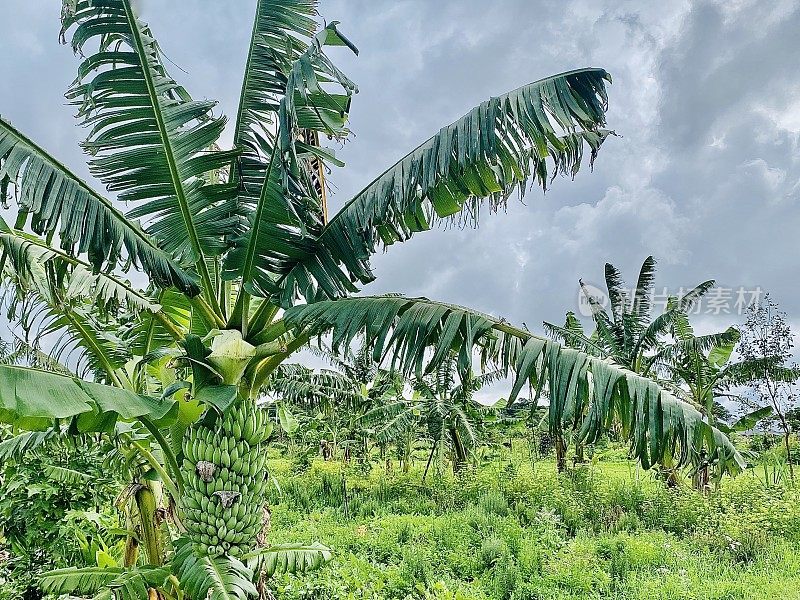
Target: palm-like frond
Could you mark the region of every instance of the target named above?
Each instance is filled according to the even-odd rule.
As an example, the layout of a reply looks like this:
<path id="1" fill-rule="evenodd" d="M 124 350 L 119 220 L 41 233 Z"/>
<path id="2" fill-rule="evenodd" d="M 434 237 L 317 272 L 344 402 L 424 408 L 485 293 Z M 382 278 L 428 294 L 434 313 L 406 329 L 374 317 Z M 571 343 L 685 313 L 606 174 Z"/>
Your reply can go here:
<path id="1" fill-rule="evenodd" d="M 51 429 L 46 431 L 34 431 L 24 432 L 6 439 L 0 442 L 0 463 L 10 460 L 19 461 L 28 453 L 42 446 L 49 440 L 59 433 Z"/>
<path id="2" fill-rule="evenodd" d="M 297 294 L 313 300 L 319 293 L 331 298 L 341 297 L 354 289 L 354 282 L 366 283 L 374 279 L 368 259 L 379 246 L 407 240 L 415 233 L 429 229 L 438 221 L 456 219 L 477 222 L 482 199 L 488 198 L 491 210 L 499 209 L 515 188 L 523 193 L 530 179 L 545 187 L 550 177 L 557 173 L 574 175 L 581 166 L 584 144 L 589 145 L 593 158 L 604 138 L 605 82 L 609 75 L 601 69 L 584 69 L 547 78 L 486 101 L 432 137 L 383 173 L 340 210 L 317 235 L 304 240 L 303 247 L 276 265 L 276 271 L 282 275 L 276 285 L 282 290 L 280 300 L 286 306 Z M 551 174 L 548 159 L 553 162 Z"/>
<path id="3" fill-rule="evenodd" d="M 459 406 L 453 406 L 448 416 L 448 420 L 452 425 L 453 430 L 456 432 L 458 440 L 470 453 L 478 444 L 478 435 L 472 420 L 468 416 L 463 408 Z"/>
<path id="4" fill-rule="evenodd" d="M 800 368 L 794 367 L 785 367 L 778 356 L 748 359 L 727 365 L 722 371 L 720 375 L 722 383 L 729 386 L 743 385 L 768 375 L 775 381 L 791 383 L 797 381 L 800 376 Z"/>
<path id="5" fill-rule="evenodd" d="M 85 485 L 92 480 L 92 476 L 80 471 L 56 465 L 47 464 L 43 466 L 43 475 L 49 480 L 61 483 L 69 483 L 75 485 L 83 484 Z"/>
<path id="6" fill-rule="evenodd" d="M 605 352 L 620 356 L 624 353 L 625 347 L 624 331 L 621 326 L 614 318 L 609 316 L 599 299 L 592 295 L 585 283 L 581 280 L 578 281 L 582 292 L 590 308 L 595 327 L 596 335 L 599 345 L 604 348 Z"/>
<path id="7" fill-rule="evenodd" d="M 620 271 L 616 267 L 610 263 L 605 263 L 605 278 L 609 299 L 612 316 L 615 323 L 621 320 L 622 315 L 626 312 L 628 298 L 624 286 L 625 284 Z"/>
<path id="8" fill-rule="evenodd" d="M 246 600 L 251 596 L 257 596 L 258 592 L 252 583 L 253 575 L 252 570 L 236 558 L 227 556 L 198 556 L 192 552 L 192 544 L 184 540 L 179 540 L 177 550 L 173 559 L 173 566 L 183 589 L 192 598 L 200 598 L 210 600 Z"/>
<path id="9" fill-rule="evenodd" d="M 555 340 L 560 341 L 568 347 L 574 348 L 596 356 L 601 356 L 605 355 L 605 351 L 595 338 L 593 339 L 586 336 L 582 325 L 573 312 L 569 311 L 566 315 L 565 324 L 560 326 L 547 322 L 542 323 L 546 333 Z"/>
<path id="10" fill-rule="evenodd" d="M 160 567 L 144 567 L 133 569 L 91 567 L 79 569 L 73 567 L 46 572 L 40 579 L 42 590 L 46 593 L 58 595 L 78 593 L 82 595 L 99 593 L 93 597 L 97 599 L 132 600 L 146 600 L 150 599 L 149 589 L 164 586 L 169 574 L 168 569 Z"/>
<path id="11" fill-rule="evenodd" d="M 135 311 L 147 308 L 156 312 L 160 308 L 149 303 L 146 298 L 114 278 L 91 273 L 85 266 L 56 251 L 17 235 L 3 232 L 0 226 L 0 244 L 6 252 L 7 261 L 2 280 L 12 283 L 14 296 L 9 305 L 8 317 L 20 323 L 27 335 L 34 334 L 37 340 L 47 339 L 52 345 L 48 354 L 54 364 L 71 363 L 75 373 L 91 374 L 105 382 L 113 381 L 114 373 L 129 357 L 126 346 L 114 335 L 116 327 L 113 319 L 103 319 L 102 311 L 108 313 L 108 309 L 116 310 L 120 299 Z"/>
<path id="12" fill-rule="evenodd" d="M 234 249 L 227 257 L 225 266 L 227 278 L 240 278 L 245 292 L 264 297 L 279 295 L 280 289 L 275 282 L 285 262 L 304 255 L 305 249 L 318 235 L 324 224 L 322 205 L 314 185 L 308 162 L 299 158 L 296 138 L 301 130 L 322 131 L 332 136 L 346 135 L 345 123 L 352 93 L 356 86 L 330 62 L 322 49 L 324 45 L 342 41 L 335 24 L 331 24 L 314 37 L 306 49 L 289 65 L 283 76 L 285 80 L 284 92 L 278 103 L 277 120 L 277 139 L 271 143 L 263 137 L 260 150 L 267 153 L 260 176 L 261 186 L 240 195 L 240 201 L 251 209 L 248 226 L 245 233 L 234 241 Z M 344 94 L 332 94 L 322 87 L 322 83 L 337 83 Z M 241 178 L 245 185 L 252 184 L 253 176 L 246 171 Z"/>
<path id="13" fill-rule="evenodd" d="M 134 356 L 145 356 L 155 349 L 171 346 L 176 338 L 182 338 L 184 331 L 203 336 L 209 331 L 203 324 L 202 319 L 194 318 L 191 304 L 186 297 L 174 290 L 161 290 L 150 300 L 162 308 L 157 312 L 142 312 L 137 315 L 126 315 L 121 324 L 119 334 Z"/>
<path id="14" fill-rule="evenodd" d="M 79 569 L 74 567 L 48 571 L 40 577 L 40 583 L 43 593 L 56 595 L 77 593 L 86 594 L 92 594 L 105 587 L 123 573 L 123 569 L 113 568 L 92 567 Z"/>
<path id="15" fill-rule="evenodd" d="M 57 235 L 62 249 L 73 257 L 85 253 L 95 271 L 126 265 L 128 261 L 141 267 L 155 283 L 163 287 L 174 286 L 191 296 L 199 292 L 195 278 L 183 269 L 142 230 L 136 222 L 127 218 L 108 200 L 98 194 L 61 164 L 4 120 L 0 118 L 0 181 L 10 180 L 16 189 L 16 198 L 23 215 L 30 215 L 32 231 L 40 234 Z"/>
<path id="16" fill-rule="evenodd" d="M 41 346 L 41 339 L 37 337 L 31 340 L 25 339 L 12 332 L 14 338 L 13 343 L 13 351 L 5 355 L 0 358 L 0 364 L 29 366 L 40 370 L 49 371 L 65 375 L 72 375 L 73 371 L 43 350 Z"/>
<path id="17" fill-rule="evenodd" d="M 146 567 L 140 567 L 135 569 L 127 570 L 108 585 L 109 599 L 118 600 L 150 600 L 154 597 L 151 590 L 165 588 L 170 574 L 168 568 Z M 102 600 L 101 597 L 94 600 Z"/>
<path id="18" fill-rule="evenodd" d="M 358 395 L 353 382 L 341 374 L 333 371 L 314 372 L 312 369 L 302 368 L 298 365 L 282 365 L 272 376 L 267 387 L 269 391 L 286 401 L 296 404 L 313 406 L 330 405 L 349 405 Z"/>
<path id="19" fill-rule="evenodd" d="M 258 549 L 245 555 L 242 560 L 255 572 L 261 572 L 267 577 L 272 577 L 277 574 L 288 573 L 302 573 L 315 570 L 331 560 L 332 556 L 330 549 L 323 545 L 318 543 L 308 545 L 291 543 L 270 546 Z"/>
<path id="20" fill-rule="evenodd" d="M 193 101 L 186 91 L 171 78 L 162 64 L 160 50 L 148 26 L 138 19 L 129 0 L 81 0 L 64 13 L 62 32 L 72 31 L 72 46 L 76 53 L 84 54 L 88 42 L 95 41 L 97 50 L 84 59 L 68 96 L 78 107 L 78 115 L 90 129 L 84 147 L 92 157 L 89 161 L 90 170 L 124 201 L 142 203 L 130 212 L 131 218 L 146 217 L 148 231 L 168 253 L 196 265 L 206 287 L 212 287 L 204 255 L 217 255 L 225 248 L 224 235 L 237 222 L 229 215 L 235 192 L 231 185 L 213 182 L 208 175 L 229 165 L 235 153 L 209 150 L 219 139 L 226 120 L 211 115 L 212 101 Z"/>
<path id="21" fill-rule="evenodd" d="M 648 359 L 648 362 L 655 364 L 662 363 L 673 358 L 679 359 L 683 356 L 693 356 L 706 354 L 712 349 L 723 345 L 734 344 L 739 340 L 740 335 L 738 329 L 731 327 L 726 330 L 727 331 L 697 336 L 692 335 L 679 337 L 674 343 L 665 346 Z"/>
<path id="22" fill-rule="evenodd" d="M 47 364 L 33 366 L 63 374 L 75 374 L 101 382 L 111 384 L 115 383 L 116 372 L 131 356 L 128 348 L 116 334 L 114 321 L 103 321 L 93 312 L 91 304 L 85 303 L 60 306 L 56 303 L 47 303 L 35 297 L 25 299 L 24 315 L 21 319 L 25 324 L 26 329 L 36 329 L 35 334 L 38 339 L 46 340 L 49 345 Z M 62 366 L 70 363 L 71 369 L 52 369 L 51 366 Z M 16 317 L 18 312 L 15 306 L 10 315 Z"/>
<path id="23" fill-rule="evenodd" d="M 353 298 L 294 307 L 288 310 L 285 317 L 288 324 L 313 334 L 331 332 L 334 348 L 361 334 L 373 346 L 376 358 L 389 355 L 395 366 L 406 372 L 432 370 L 451 352 L 458 352 L 460 372 L 465 373 L 473 364 L 473 353 L 477 352 L 483 365 L 493 364 L 507 372 L 514 371 L 516 379 L 509 401 L 513 401 L 526 381 L 547 377 L 550 397 L 549 422 L 552 432 L 575 431 L 579 440 L 593 442 L 616 420 L 630 440 L 633 453 L 646 467 L 656 462 L 686 464 L 705 448 L 718 457 L 721 469 L 736 472 L 743 467 L 744 461 L 731 443 L 722 433 L 705 423 L 697 410 L 662 389 L 654 382 L 613 364 L 575 350 L 562 348 L 552 341 L 531 334 L 492 317 L 464 308 L 422 299 L 411 299 L 393 296 Z"/>
<path id="24" fill-rule="evenodd" d="M 484 387 L 500 380 L 505 376 L 504 370 L 499 369 L 476 375 L 470 372 L 456 386 L 455 384 L 450 393 L 453 398 L 463 403 L 469 402 L 473 400 L 474 394 Z"/>
<path id="25" fill-rule="evenodd" d="M 657 345 L 659 338 L 670 330 L 676 323 L 680 324 L 691 309 L 715 284 L 715 280 L 709 280 L 700 284 L 682 296 L 670 299 L 666 310 L 653 320 L 649 324 L 640 335 L 635 348 L 635 353 L 653 350 Z"/>
<path id="26" fill-rule="evenodd" d="M 238 167 L 231 172 L 232 179 L 238 182 L 241 196 L 248 196 L 254 205 L 264 183 L 267 159 L 272 154 L 277 128 L 277 115 L 281 98 L 285 95 L 287 79 L 286 74 L 299 55 L 305 52 L 317 26 L 316 19 L 317 0 L 258 0 L 234 130 L 234 145 L 241 150 Z"/>
<path id="27" fill-rule="evenodd" d="M 656 268 L 656 259 L 652 256 L 648 256 L 643 263 L 640 272 L 632 303 L 631 310 L 641 321 L 645 322 L 649 321 L 651 306 L 651 293 L 653 290 Z"/>
<path id="28" fill-rule="evenodd" d="M 90 299 L 101 307 L 109 304 L 115 308 L 122 307 L 131 310 L 157 312 L 162 308 L 142 293 L 136 290 L 127 282 L 112 274 L 93 272 L 91 265 L 60 251 L 53 249 L 42 239 L 8 227 L 4 220 L 0 217 L 0 245 L 16 276 L 16 284 L 38 291 L 41 296 L 60 302 L 83 298 Z"/>
<path id="29" fill-rule="evenodd" d="M 418 427 L 421 420 L 423 406 L 419 403 L 404 398 L 380 405 L 366 412 L 359 420 L 364 426 L 370 429 L 378 442 L 384 444 L 398 439 L 411 433 Z"/>

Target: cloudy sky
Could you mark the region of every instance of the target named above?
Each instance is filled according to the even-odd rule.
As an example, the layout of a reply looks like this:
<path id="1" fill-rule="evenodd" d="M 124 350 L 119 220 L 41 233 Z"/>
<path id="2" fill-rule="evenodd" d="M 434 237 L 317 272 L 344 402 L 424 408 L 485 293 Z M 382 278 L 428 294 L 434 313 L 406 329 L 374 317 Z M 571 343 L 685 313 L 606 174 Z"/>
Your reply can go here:
<path id="1" fill-rule="evenodd" d="M 609 124 L 619 135 L 605 143 L 592 173 L 587 168 L 574 180 L 558 179 L 546 195 L 535 189 L 504 214 L 486 215 L 479 229 L 426 232 L 374 259 L 378 280 L 366 288 L 365 293 L 400 292 L 468 305 L 540 330 L 542 320 L 562 321 L 565 310 L 578 310 L 578 277 L 599 285 L 606 260 L 618 266 L 633 284 L 642 260 L 651 253 L 659 260 L 658 287 L 674 292 L 714 277 L 735 313 L 736 290 L 768 290 L 797 323 L 800 313 L 796 266 L 800 225 L 800 71 L 796 68 L 800 44 L 800 4 L 796 0 L 767 2 L 755 0 L 641 2 L 576 0 L 321 0 L 322 17 L 341 22 L 340 28 L 360 47 L 360 57 L 336 50 L 333 57 L 360 87 L 352 108 L 353 139 L 336 152 L 348 165 L 332 174 L 337 208 L 384 169 L 437 130 L 488 97 L 551 74 L 586 66 L 603 67 L 611 73 Z M 4 0 L 6 18 L 0 21 L 0 112 L 77 171 L 86 173 L 78 144 L 82 135 L 61 95 L 74 76 L 77 62 L 68 48 L 58 45 L 59 1 Z M 141 9 L 174 66 L 170 71 L 194 96 L 219 99 L 221 113 L 234 114 L 253 13 L 253 1 L 141 0 Z M 738 315 L 698 316 L 701 330 L 742 320 Z"/>

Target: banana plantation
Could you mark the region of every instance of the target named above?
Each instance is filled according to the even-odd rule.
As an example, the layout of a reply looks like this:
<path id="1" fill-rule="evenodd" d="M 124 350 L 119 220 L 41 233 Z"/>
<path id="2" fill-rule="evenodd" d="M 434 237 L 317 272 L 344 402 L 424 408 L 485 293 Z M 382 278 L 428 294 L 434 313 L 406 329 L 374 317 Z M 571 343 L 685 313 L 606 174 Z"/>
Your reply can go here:
<path id="1" fill-rule="evenodd" d="M 158 38 L 158 11 L 171 12 L 172 5 L 122 0 L 64 0 L 43 54 L 74 53 L 73 68 L 64 75 L 66 102 L 77 120 L 85 166 L 26 130 L 24 115 L 0 104 L 0 570 L 0 599 L 87 598 L 114 600 L 378 599 L 419 600 L 615 598 L 800 598 L 800 492 L 795 484 L 800 412 L 791 320 L 778 303 L 794 299 L 765 294 L 711 320 L 702 311 L 721 289 L 712 278 L 657 297 L 657 259 L 641 252 L 638 274 L 601 261 L 578 273 L 563 255 L 548 269 L 574 272 L 578 301 L 543 315 L 536 301 L 522 298 L 526 322 L 498 317 L 496 305 L 429 299 L 415 289 L 370 295 L 370 288 L 409 277 L 380 278 L 384 257 L 431 238 L 469 240 L 490 231 L 501 263 L 500 224 L 552 209 L 551 193 L 586 196 L 587 182 L 617 174 L 591 167 L 619 160 L 631 125 L 613 102 L 627 94 L 604 68 L 576 68 L 491 96 L 390 164 L 373 152 L 361 191 L 342 193 L 336 182 L 350 175 L 336 152 L 360 143 L 351 128 L 364 104 L 342 65 L 359 64 L 359 44 L 373 21 L 342 23 L 316 0 L 253 0 L 223 9 L 248 15 L 248 29 L 223 32 L 242 40 L 234 102 L 221 106 L 179 82 L 190 77 L 163 49 L 184 42 Z M 716 269 L 711 253 L 696 266 L 706 277 Z M 411 259 L 402 268 L 423 278 L 425 267 Z M 12 68 L 3 81 L 26 95 Z M 661 264 L 674 276 L 680 263 L 665 255 Z M 522 297 L 511 281 L 498 295 Z M 536 69 L 525 67 L 514 75 L 521 84 Z M 591 260 L 628 260 L 625 252 Z"/>

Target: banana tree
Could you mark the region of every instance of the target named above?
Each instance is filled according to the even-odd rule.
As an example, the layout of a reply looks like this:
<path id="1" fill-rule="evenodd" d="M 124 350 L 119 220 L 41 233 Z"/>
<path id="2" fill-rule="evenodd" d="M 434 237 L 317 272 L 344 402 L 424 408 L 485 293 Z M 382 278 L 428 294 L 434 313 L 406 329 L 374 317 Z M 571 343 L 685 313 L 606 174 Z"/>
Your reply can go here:
<path id="1" fill-rule="evenodd" d="M 311 345 L 308 350 L 330 363 L 335 369 L 323 369 L 316 371 L 297 364 L 285 363 L 274 372 L 265 389 L 277 398 L 307 413 L 311 421 L 324 427 L 327 436 L 319 440 L 320 448 L 326 459 L 335 456 L 340 447 L 344 447 L 344 460 L 349 461 L 354 454 L 361 462 L 369 462 L 369 438 L 360 420 L 363 415 L 374 408 L 395 400 L 402 394 L 405 382 L 399 374 L 382 369 L 373 359 L 371 349 L 363 345 L 356 351 L 346 348 L 339 357 L 323 346 Z"/>
<path id="2" fill-rule="evenodd" d="M 484 203 L 490 211 L 503 207 L 510 195 L 534 183 L 544 188 L 555 174 L 575 175 L 587 150 L 593 160 L 605 137 L 606 71 L 592 67 L 549 77 L 488 100 L 445 127 L 376 178 L 330 219 L 326 219 L 326 167 L 339 164 L 332 151 L 319 145 L 320 135 L 343 140 L 355 85 L 327 58 L 326 47 L 355 48 L 333 22 L 319 29 L 314 0 L 258 0 L 230 149 L 218 148 L 227 120 L 213 112 L 214 102 L 195 99 L 169 75 L 153 32 L 137 15 L 132 0 L 64 0 L 61 35 L 80 58 L 77 78 L 66 93 L 88 133 L 84 145 L 91 174 L 105 190 L 82 180 L 8 121 L 0 120 L 0 192 L 17 200 L 17 219 L 1 231 L 4 271 L 40 294 L 58 331 L 68 331 L 78 358 L 89 364 L 85 380 L 20 367 L 0 367 L 0 419 L 39 430 L 64 422 L 76 430 L 111 430 L 119 420 L 140 423 L 158 447 L 159 475 L 175 504 L 174 549 L 163 563 L 101 573 L 71 570 L 49 576 L 45 587 L 54 594 L 104 588 L 106 597 L 242 598 L 258 595 L 258 575 L 289 566 L 299 570 L 319 564 L 328 554 L 317 549 L 283 549 L 266 546 L 260 532 L 269 423 L 255 404 L 262 386 L 274 370 L 313 335 L 332 330 L 334 344 L 341 349 L 363 329 L 377 358 L 390 345 L 405 369 L 422 370 L 427 348 L 432 347 L 431 366 L 456 350 L 462 371 L 470 366 L 473 351 L 517 373 L 517 389 L 549 372 L 554 395 L 566 401 L 551 403 L 551 422 L 596 436 L 613 418 L 622 418 L 642 463 L 673 459 L 681 464 L 702 447 L 720 454 L 724 466 L 734 472 L 741 459 L 725 437 L 702 421 L 700 414 L 654 385 L 608 362 L 566 349 L 495 319 L 419 299 L 346 297 L 374 279 L 369 258 L 377 249 L 406 240 L 440 222 L 476 223 Z M 152 370 L 176 369 L 175 381 L 167 386 Z M 577 419 L 592 390 L 589 425 Z M 129 352 L 124 361 L 114 353 L 123 335 Z"/>
<path id="3" fill-rule="evenodd" d="M 663 312 L 655 317 L 651 312 L 654 298 L 655 259 L 649 255 L 642 264 L 635 289 L 628 292 L 619 270 L 610 263 L 605 264 L 605 277 L 609 306 L 607 310 L 582 280 L 578 282 L 591 313 L 595 328 L 591 335 L 586 335 L 580 322 L 572 312 L 568 312 L 564 327 L 545 322 L 544 327 L 552 337 L 572 347 L 600 357 L 612 357 L 615 362 L 634 372 L 647 376 L 656 372 L 665 355 L 674 351 L 675 346 L 671 344 L 670 334 L 677 319 L 684 319 L 688 312 L 714 285 L 714 279 L 703 282 L 679 297 L 668 298 Z M 716 334 L 696 338 L 696 343 L 707 349 L 711 346 L 726 341 L 726 334 Z"/>
<path id="4" fill-rule="evenodd" d="M 360 418 L 363 424 L 371 429 L 379 443 L 385 444 L 391 441 L 402 443 L 415 434 L 423 434 L 432 444 L 423 476 L 425 480 L 436 450 L 450 446 L 454 474 L 460 472 L 479 443 L 479 430 L 481 418 L 481 407 L 474 400 L 475 393 L 500 377 L 502 371 L 491 371 L 477 376 L 470 371 L 457 383 L 456 359 L 452 356 L 442 361 L 429 375 L 414 380 L 412 384 L 412 397 L 398 396 L 394 400 L 372 409 Z"/>
<path id="5" fill-rule="evenodd" d="M 609 306 L 607 310 L 583 281 L 579 280 L 580 287 L 591 312 L 595 328 L 591 335 L 586 334 L 582 325 L 573 312 L 568 312 L 563 327 L 545 322 L 544 327 L 552 338 L 563 342 L 568 346 L 601 358 L 608 358 L 630 370 L 657 381 L 663 374 L 660 370 L 666 360 L 689 343 L 673 337 L 676 320 L 688 325 L 687 313 L 714 285 L 713 279 L 703 282 L 680 297 L 668 298 L 663 312 L 657 316 L 652 315 L 656 261 L 650 255 L 643 263 L 638 276 L 636 288 L 630 293 L 626 289 L 620 271 L 610 263 L 605 264 L 605 277 Z M 726 341 L 726 333 L 695 337 L 694 345 L 705 349 Z M 554 438 L 559 468 L 563 468 L 565 462 L 566 442 L 557 432 Z M 577 443 L 576 452 L 580 454 L 582 446 Z"/>
<path id="6" fill-rule="evenodd" d="M 779 378 L 782 370 L 778 357 L 753 358 L 731 361 L 734 350 L 741 337 L 739 331 L 734 326 L 716 335 L 716 343 L 709 345 L 706 337 L 695 335 L 686 315 L 678 315 L 671 328 L 676 343 L 663 353 L 665 374 L 676 384 L 673 389 L 678 396 L 698 407 L 705 416 L 708 423 L 725 431 L 742 431 L 752 428 L 761 419 L 772 415 L 771 407 L 761 407 L 741 417 L 732 424 L 716 422 L 716 414 L 725 409 L 718 400 L 723 399 L 741 403 L 741 399 L 734 393 L 739 387 L 750 383 L 765 371 L 775 373 Z M 697 467 L 694 482 L 696 489 L 707 490 L 709 483 L 709 461 L 704 458 Z"/>

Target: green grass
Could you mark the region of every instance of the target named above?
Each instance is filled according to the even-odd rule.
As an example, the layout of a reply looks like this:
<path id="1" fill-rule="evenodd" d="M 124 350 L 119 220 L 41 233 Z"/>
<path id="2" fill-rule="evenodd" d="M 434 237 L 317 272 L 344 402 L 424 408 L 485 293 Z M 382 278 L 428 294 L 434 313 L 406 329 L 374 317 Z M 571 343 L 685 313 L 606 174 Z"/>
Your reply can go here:
<path id="1" fill-rule="evenodd" d="M 752 471 L 726 482 L 707 499 L 686 486 L 672 490 L 612 452 L 593 464 L 558 477 L 551 462 L 528 463 L 522 451 L 459 477 L 435 477 L 422 486 L 419 469 L 405 475 L 374 468 L 367 475 L 337 463 L 316 462 L 302 474 L 287 460 L 272 460 L 272 469 L 278 485 L 272 492 L 272 542 L 319 541 L 335 549 L 335 559 L 319 572 L 285 577 L 273 582 L 281 599 L 568 599 L 604 598 L 629 599 L 723 599 L 800 598 L 800 491 L 782 486 L 766 486 Z"/>

